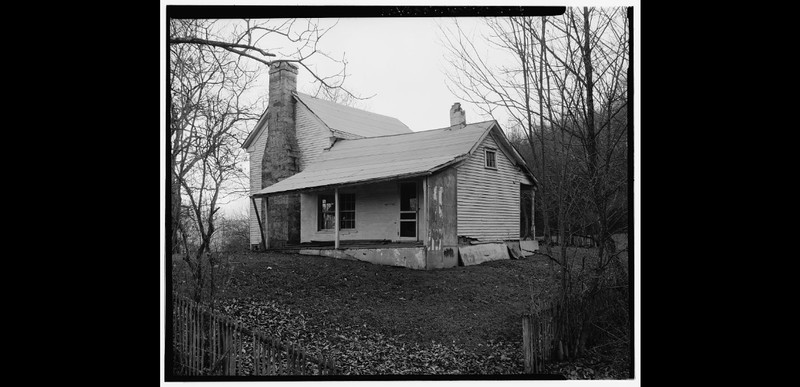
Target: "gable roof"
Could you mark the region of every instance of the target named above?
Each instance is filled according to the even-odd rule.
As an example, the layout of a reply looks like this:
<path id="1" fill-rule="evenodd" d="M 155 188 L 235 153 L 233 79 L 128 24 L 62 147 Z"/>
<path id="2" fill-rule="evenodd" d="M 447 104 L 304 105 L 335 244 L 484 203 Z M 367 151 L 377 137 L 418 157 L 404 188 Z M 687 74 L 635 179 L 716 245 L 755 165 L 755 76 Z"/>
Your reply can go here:
<path id="1" fill-rule="evenodd" d="M 321 154 L 316 161 L 308 166 L 301 172 L 256 192 L 253 196 L 257 197 L 316 188 L 356 184 L 431 174 L 465 159 L 477 148 L 485 137 L 494 129 L 504 138 L 496 122 L 492 120 L 468 125 L 460 129 L 445 128 L 404 134 L 339 141 L 329 150 Z"/>
<path id="2" fill-rule="evenodd" d="M 266 128 L 267 114 L 269 109 L 267 108 L 262 114 L 254 128 L 248 135 L 243 143 L 241 147 L 246 149 L 254 142 L 258 135 L 265 126 Z"/>
<path id="3" fill-rule="evenodd" d="M 325 123 L 329 129 L 350 133 L 362 137 L 373 137 L 409 133 L 413 132 L 399 120 L 395 118 L 347 106 L 333 102 L 313 97 L 296 91 L 295 97 Z"/>
<path id="4" fill-rule="evenodd" d="M 346 138 L 357 137 L 371 137 L 400 134 L 412 133 L 411 129 L 399 120 L 395 118 L 347 106 L 317 98 L 303 93 L 294 92 L 295 99 L 303 104 L 315 115 L 338 137 Z M 242 148 L 248 148 L 258 136 L 262 129 L 266 127 L 268 109 L 266 109 L 253 129 L 242 144 Z"/>

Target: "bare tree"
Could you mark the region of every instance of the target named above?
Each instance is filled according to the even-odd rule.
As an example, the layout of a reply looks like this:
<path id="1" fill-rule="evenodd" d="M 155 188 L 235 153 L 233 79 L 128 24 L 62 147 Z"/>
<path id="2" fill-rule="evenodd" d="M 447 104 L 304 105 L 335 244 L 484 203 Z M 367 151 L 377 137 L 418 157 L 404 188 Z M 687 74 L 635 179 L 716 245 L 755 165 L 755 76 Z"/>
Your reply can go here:
<path id="1" fill-rule="evenodd" d="M 215 226 L 220 206 L 224 201 L 242 191 L 246 177 L 240 166 L 245 156 L 239 145 L 248 133 L 244 123 L 258 119 L 255 102 L 245 103 L 242 96 L 253 86 L 260 69 L 249 69 L 243 65 L 241 57 L 203 45 L 190 46 L 170 45 L 170 113 L 171 155 L 173 182 L 173 239 L 183 247 L 183 258 L 191 270 L 195 286 L 194 297 L 199 301 L 208 278 L 206 269 L 215 266 L 214 256 L 210 254 L 210 244 L 215 232 Z M 184 29 L 201 30 L 208 28 L 208 21 L 175 21 L 171 26 L 175 35 Z M 197 237 L 196 245 L 189 245 L 189 234 Z M 215 285 L 212 281 L 210 290 L 213 294 Z"/>
<path id="2" fill-rule="evenodd" d="M 622 220 L 627 214 L 626 182 L 627 125 L 626 70 L 629 61 L 624 8 L 585 8 L 579 9 L 568 9 L 565 14 L 554 17 L 485 18 L 486 34 L 476 38 L 457 24 L 454 29 L 441 28 L 450 68 L 448 88 L 458 97 L 475 104 L 487 114 L 505 113 L 525 129 L 526 145 L 530 149 L 532 169 L 541 183 L 536 203 L 543 216 L 546 254 L 561 266 L 561 302 L 588 301 L 600 288 L 604 272 L 617 256 L 611 235 L 624 227 Z M 584 258 L 577 267 L 572 267 L 572 258 L 568 257 L 567 242 L 576 234 L 587 235 L 597 241 L 597 258 L 589 268 Z M 559 259 L 554 258 L 550 248 L 552 223 L 558 228 Z M 572 353 L 582 348 L 586 326 L 580 326 Z M 475 42 L 482 38 L 495 50 L 488 57 Z M 503 56 L 509 60 L 499 65 L 492 62 L 491 57 Z M 592 322 L 589 316 L 582 321 L 584 325 Z"/>
<path id="3" fill-rule="evenodd" d="M 274 61 L 292 62 L 307 69 L 322 90 L 335 90 L 356 99 L 360 99 L 342 87 L 346 74 L 346 61 L 335 59 L 318 49 L 319 40 L 331 29 L 320 27 L 318 22 L 311 20 L 248 20 L 220 22 L 216 20 L 172 19 L 169 25 L 170 144 L 172 231 L 173 253 L 181 246 L 195 283 L 195 298 L 199 300 L 208 277 L 206 267 L 214 268 L 211 247 L 221 204 L 247 193 L 247 177 L 241 167 L 246 153 L 240 147 L 248 132 L 248 127 L 257 121 L 262 109 L 258 109 L 260 99 L 248 98 L 247 92 L 254 87 L 257 77 Z M 312 60 L 320 57 L 341 64 L 339 73 L 323 76 L 314 71 Z M 213 295 L 215 283 L 210 284 Z"/>

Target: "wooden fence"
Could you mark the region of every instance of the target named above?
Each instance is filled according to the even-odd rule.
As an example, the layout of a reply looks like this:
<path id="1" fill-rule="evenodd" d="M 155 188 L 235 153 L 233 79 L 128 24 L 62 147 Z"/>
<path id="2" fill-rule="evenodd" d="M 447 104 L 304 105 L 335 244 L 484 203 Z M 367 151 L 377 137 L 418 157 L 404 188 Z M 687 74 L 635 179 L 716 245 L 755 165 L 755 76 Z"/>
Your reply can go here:
<path id="1" fill-rule="evenodd" d="M 173 293 L 173 368 L 175 375 L 334 375 L 338 373 L 333 360 L 318 356 L 311 356 L 295 346 L 267 336 L 262 332 L 250 329 L 238 321 L 234 321 L 223 315 L 193 301 Z"/>
<path id="2" fill-rule="evenodd" d="M 534 314 L 524 314 L 522 319 L 523 331 L 523 348 L 525 373 L 543 373 L 543 363 L 555 359 L 559 361 L 579 355 L 580 342 L 581 338 L 585 341 L 597 336 L 598 332 L 587 322 L 591 322 L 616 303 L 627 301 L 620 287 L 603 289 L 595 293 L 590 297 L 582 302 L 578 302 L 574 299 L 567 303 L 557 302 L 547 304 L 538 312 Z"/>
<path id="3" fill-rule="evenodd" d="M 523 341 L 524 369 L 525 373 L 532 374 L 530 373 L 539 374 L 544 373 L 543 368 L 545 362 L 550 360 L 552 356 L 555 343 L 555 321 L 551 313 L 552 309 L 548 309 L 538 314 L 527 314 L 523 315 Z"/>
<path id="4" fill-rule="evenodd" d="M 574 234 L 569 234 L 565 236 L 564 240 L 567 246 L 582 247 L 595 247 L 598 245 L 595 239 L 591 236 L 582 235 Z M 560 245 L 560 239 L 558 234 L 552 234 L 550 237 L 550 241 L 552 245 Z M 537 241 L 544 242 L 546 238 L 545 236 L 536 236 Z"/>

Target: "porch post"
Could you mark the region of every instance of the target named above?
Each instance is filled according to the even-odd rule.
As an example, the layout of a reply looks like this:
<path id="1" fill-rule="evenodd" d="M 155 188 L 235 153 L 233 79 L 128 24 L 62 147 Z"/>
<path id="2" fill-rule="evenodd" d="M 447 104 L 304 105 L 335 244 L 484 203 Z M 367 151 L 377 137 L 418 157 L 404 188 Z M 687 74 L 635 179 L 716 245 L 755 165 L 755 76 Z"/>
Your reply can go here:
<path id="1" fill-rule="evenodd" d="M 259 215 L 258 206 L 256 203 L 255 197 L 251 197 L 251 199 L 256 215 L 260 233 L 262 239 L 261 243 L 261 247 L 262 249 L 266 249 L 267 247 L 264 230 L 263 229 L 261 220 Z"/>
<path id="2" fill-rule="evenodd" d="M 534 185 L 531 185 L 531 227 L 532 239 L 536 241 L 535 224 L 535 190 Z"/>
<path id="3" fill-rule="evenodd" d="M 270 248 L 269 237 L 268 239 L 269 233 L 269 227 L 268 204 L 268 197 L 264 196 L 266 197 L 262 197 L 262 208 L 265 208 L 264 215 L 264 225 L 265 229 L 262 236 L 265 250 Z"/>
<path id="4" fill-rule="evenodd" d="M 335 204 L 334 202 L 335 210 L 335 249 L 339 249 L 339 228 L 340 230 L 339 221 L 340 218 L 339 211 L 340 206 L 339 201 L 339 195 L 338 188 L 335 188 L 334 197 L 335 195 Z"/>
<path id="5" fill-rule="evenodd" d="M 424 209 L 423 214 L 424 219 L 418 219 L 418 225 L 420 221 L 424 222 L 426 233 L 427 234 L 422 236 L 422 239 L 427 246 L 427 241 L 428 225 L 429 227 L 428 220 L 428 209 L 427 188 L 428 178 L 426 175 L 422 180 L 422 200 L 420 200 L 421 205 L 417 207 L 420 207 Z M 419 241 L 419 235 L 417 239 Z"/>

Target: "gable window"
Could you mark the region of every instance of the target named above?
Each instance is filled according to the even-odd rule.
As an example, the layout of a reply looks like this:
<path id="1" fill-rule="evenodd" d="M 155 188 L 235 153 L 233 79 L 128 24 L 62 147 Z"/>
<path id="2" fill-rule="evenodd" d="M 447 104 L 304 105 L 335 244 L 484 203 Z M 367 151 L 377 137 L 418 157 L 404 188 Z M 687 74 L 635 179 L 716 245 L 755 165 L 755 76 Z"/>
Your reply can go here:
<path id="1" fill-rule="evenodd" d="M 335 230 L 335 198 L 333 194 L 318 195 L 318 230 Z M 339 193 L 340 208 L 339 212 L 340 218 L 340 229 L 355 229 L 355 194 L 345 194 Z"/>
<path id="2" fill-rule="evenodd" d="M 485 168 L 496 169 L 497 169 L 496 164 L 496 151 L 492 149 L 486 149 L 485 152 Z"/>

